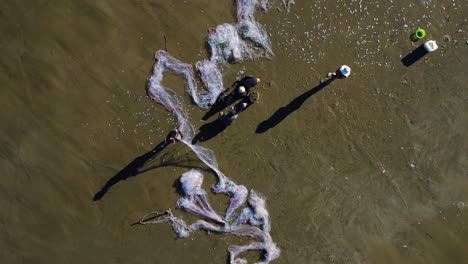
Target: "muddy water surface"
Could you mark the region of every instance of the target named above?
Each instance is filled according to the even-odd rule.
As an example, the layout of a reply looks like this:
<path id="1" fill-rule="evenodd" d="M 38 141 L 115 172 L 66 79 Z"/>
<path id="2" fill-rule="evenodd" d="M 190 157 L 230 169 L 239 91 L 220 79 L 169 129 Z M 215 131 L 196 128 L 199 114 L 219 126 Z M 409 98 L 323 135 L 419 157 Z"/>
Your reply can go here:
<path id="1" fill-rule="evenodd" d="M 198 143 L 214 150 L 223 172 L 238 182 L 266 194 L 272 221 L 272 237 L 282 249 L 282 256 L 273 263 L 464 263 L 468 257 L 468 222 L 467 136 L 468 28 L 468 2 L 455 0 L 423 1 L 383 1 L 317 0 L 297 2 L 287 14 L 279 1 L 273 1 L 269 13 L 257 13 L 257 18 L 270 32 L 275 58 L 230 66 L 225 72 L 225 85 L 232 83 L 240 67 L 264 81 L 256 88 L 261 99 L 246 111 L 225 131 L 208 141 Z M 149 211 L 173 208 L 178 197 L 176 179 L 189 168 L 202 166 L 185 146 L 174 144 L 152 156 L 151 152 L 176 124 L 172 115 L 145 98 L 145 81 L 152 67 L 154 50 L 166 48 L 178 60 L 191 63 L 208 57 L 205 48 L 206 30 L 219 24 L 234 21 L 234 7 L 232 1 L 36 1 L 29 3 L 6 0 L 0 9 L 3 56 L 0 60 L 1 106 L 0 167 L 3 173 L 0 188 L 0 258 L 7 263 L 225 263 L 228 245 L 248 242 L 240 239 L 197 232 L 188 239 L 177 240 L 168 225 L 131 226 Z M 424 57 L 410 67 L 402 66 L 401 59 L 423 43 L 410 41 L 410 34 L 419 27 L 424 28 L 428 38 L 439 42 L 439 50 Z M 190 109 L 190 116 L 197 127 L 214 120 L 199 121 L 205 113 L 190 104 L 181 78 L 167 74 L 163 82 L 183 96 Z M 343 63 L 353 68 L 350 78 L 319 87 L 319 80 Z M 227 197 L 211 196 L 212 201 L 221 212 L 227 204 Z M 206 188 L 216 180 L 213 174 L 206 171 Z M 116 175 L 97 202 L 92 199 Z M 173 211 L 191 221 L 197 219 L 179 209 Z M 132 166 L 144 160 L 140 170 L 131 170 Z M 260 256 L 253 253 L 247 256 L 252 262 Z"/>

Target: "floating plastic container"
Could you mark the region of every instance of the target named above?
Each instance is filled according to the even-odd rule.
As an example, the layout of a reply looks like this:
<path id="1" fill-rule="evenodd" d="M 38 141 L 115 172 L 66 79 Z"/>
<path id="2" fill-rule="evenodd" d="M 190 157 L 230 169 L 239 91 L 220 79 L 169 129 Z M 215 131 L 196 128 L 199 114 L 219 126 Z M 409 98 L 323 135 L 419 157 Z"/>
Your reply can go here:
<path id="1" fill-rule="evenodd" d="M 415 36 L 418 40 L 424 38 L 426 35 L 426 33 L 424 29 L 419 29 L 415 32 Z"/>
<path id="2" fill-rule="evenodd" d="M 436 42 L 437 41 L 431 40 L 427 41 L 423 44 L 424 49 L 428 52 L 432 52 L 438 49 L 438 46 Z"/>

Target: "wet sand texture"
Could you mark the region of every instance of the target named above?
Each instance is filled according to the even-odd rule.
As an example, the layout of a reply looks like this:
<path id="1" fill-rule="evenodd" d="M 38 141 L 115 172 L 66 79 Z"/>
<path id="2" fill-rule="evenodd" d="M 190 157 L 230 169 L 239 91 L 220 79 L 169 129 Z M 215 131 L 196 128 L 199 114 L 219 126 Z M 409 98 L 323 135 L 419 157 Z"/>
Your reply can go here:
<path id="1" fill-rule="evenodd" d="M 260 93 L 259 101 L 241 114 L 234 124 L 215 137 L 198 144 L 214 150 L 222 170 L 226 175 L 266 195 L 272 224 L 272 236 L 283 252 L 277 263 L 465 263 L 468 258 L 467 203 L 467 99 L 468 2 L 455 0 L 425 1 L 318 1 L 296 1 L 288 14 L 280 1 L 272 1 L 272 10 L 257 17 L 269 33 L 275 55 L 272 59 L 231 65 L 223 74 L 225 85 L 232 83 L 240 67 L 245 66 L 246 74 L 260 77 L 264 82 L 254 89 Z M 234 20 L 234 4 L 229 1 L 27 1 L 5 0 L 0 11 L 0 24 L 2 55 L 0 62 L 1 105 L 0 166 L 2 173 L 0 184 L 0 260 L 8 263 L 226 263 L 227 245 L 244 243 L 239 239 L 196 232 L 190 239 L 176 239 L 170 226 L 130 226 L 148 212 L 170 208 L 190 222 L 196 218 L 173 207 L 179 196 L 176 179 L 189 168 L 203 166 L 185 146 L 174 144 L 166 147 L 108 189 L 98 202 L 93 199 L 109 180 L 159 144 L 176 123 L 172 115 L 145 97 L 145 83 L 153 64 L 153 51 L 165 48 L 178 59 L 191 64 L 208 57 L 205 42 L 208 28 Z M 410 36 L 419 26 L 427 31 L 426 40 L 433 39 L 439 43 L 439 50 L 426 55 L 407 68 L 401 60 L 423 43 L 410 41 Z M 349 79 L 336 81 L 311 94 L 321 78 L 344 63 L 352 67 Z M 174 88 L 190 106 L 182 78 L 167 73 L 163 83 Z M 198 121 L 206 114 L 191 104 L 189 114 L 196 128 L 215 120 Z M 209 194 L 214 207 L 222 211 L 229 201 L 224 197 Z M 206 189 L 217 180 L 214 175 L 204 170 Z M 256 133 L 265 121 L 275 125 L 262 133 Z M 247 253 L 248 261 L 253 262 L 260 256 Z"/>

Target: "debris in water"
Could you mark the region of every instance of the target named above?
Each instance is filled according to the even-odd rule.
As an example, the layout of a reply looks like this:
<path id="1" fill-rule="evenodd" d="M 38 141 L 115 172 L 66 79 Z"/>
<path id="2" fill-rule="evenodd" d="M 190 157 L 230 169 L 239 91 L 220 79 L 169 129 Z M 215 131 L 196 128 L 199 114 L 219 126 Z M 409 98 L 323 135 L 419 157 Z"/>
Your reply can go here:
<path id="1" fill-rule="evenodd" d="M 446 42 L 451 42 L 452 39 L 450 35 L 444 35 L 443 38 Z"/>
<path id="2" fill-rule="evenodd" d="M 408 84 L 408 81 L 405 79 L 404 78 L 401 82 L 401 84 L 406 85 Z"/>
<path id="3" fill-rule="evenodd" d="M 385 168 L 382 166 L 381 167 L 380 165 L 379 170 L 383 175 L 386 171 Z"/>
<path id="4" fill-rule="evenodd" d="M 245 66 L 242 66 L 239 70 L 236 75 L 236 80 L 240 80 L 245 74 L 246 70 Z"/>

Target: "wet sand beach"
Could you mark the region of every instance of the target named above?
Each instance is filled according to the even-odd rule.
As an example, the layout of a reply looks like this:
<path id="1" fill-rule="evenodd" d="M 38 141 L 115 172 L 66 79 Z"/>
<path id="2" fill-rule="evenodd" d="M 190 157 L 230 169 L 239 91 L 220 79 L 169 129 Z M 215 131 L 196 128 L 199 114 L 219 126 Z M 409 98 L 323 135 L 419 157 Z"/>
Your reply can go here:
<path id="1" fill-rule="evenodd" d="M 244 66 L 246 74 L 261 78 L 262 82 L 253 89 L 259 93 L 259 100 L 240 115 L 234 123 L 218 135 L 197 144 L 214 150 L 222 172 L 237 182 L 266 195 L 272 222 L 271 235 L 283 252 L 274 263 L 465 263 L 468 258 L 468 139 L 468 44 L 468 2 L 459 0 L 362 1 L 342 0 L 297 1 L 287 13 L 280 1 L 272 1 L 268 13 L 256 12 L 256 18 L 268 30 L 275 57 L 230 65 L 223 73 L 225 87 L 233 83 L 239 70 Z M 183 62 L 192 63 L 208 58 L 205 42 L 208 28 L 235 21 L 234 1 L 178 0 L 98 1 L 18 1 L 4 0 L 0 12 L 0 42 L 3 52 L 0 62 L 1 105 L 0 166 L 0 260 L 8 263 L 227 263 L 228 245 L 245 243 L 249 240 L 198 231 L 186 239 L 177 239 L 169 225 L 132 225 L 148 212 L 170 209 L 191 223 L 198 218 L 174 207 L 179 194 L 177 179 L 190 168 L 205 167 L 205 190 L 216 182 L 216 177 L 183 144 L 171 144 L 160 151 L 152 152 L 177 124 L 172 114 L 146 97 L 145 85 L 154 63 L 154 52 L 161 48 Z M 165 74 L 163 83 L 177 92 L 188 106 L 191 122 L 198 128 L 215 120 L 216 115 L 205 121 L 201 120 L 205 113 L 192 104 L 180 76 Z M 440 48 L 407 67 L 400 61 L 428 39 L 436 40 Z M 320 86 L 320 79 L 343 64 L 352 67 L 351 77 Z M 228 196 L 209 194 L 214 206 L 220 213 L 227 207 Z M 409 35 L 420 27 L 426 30 L 427 38 L 413 43 Z M 261 255 L 256 252 L 245 254 L 250 263 L 255 263 Z"/>

